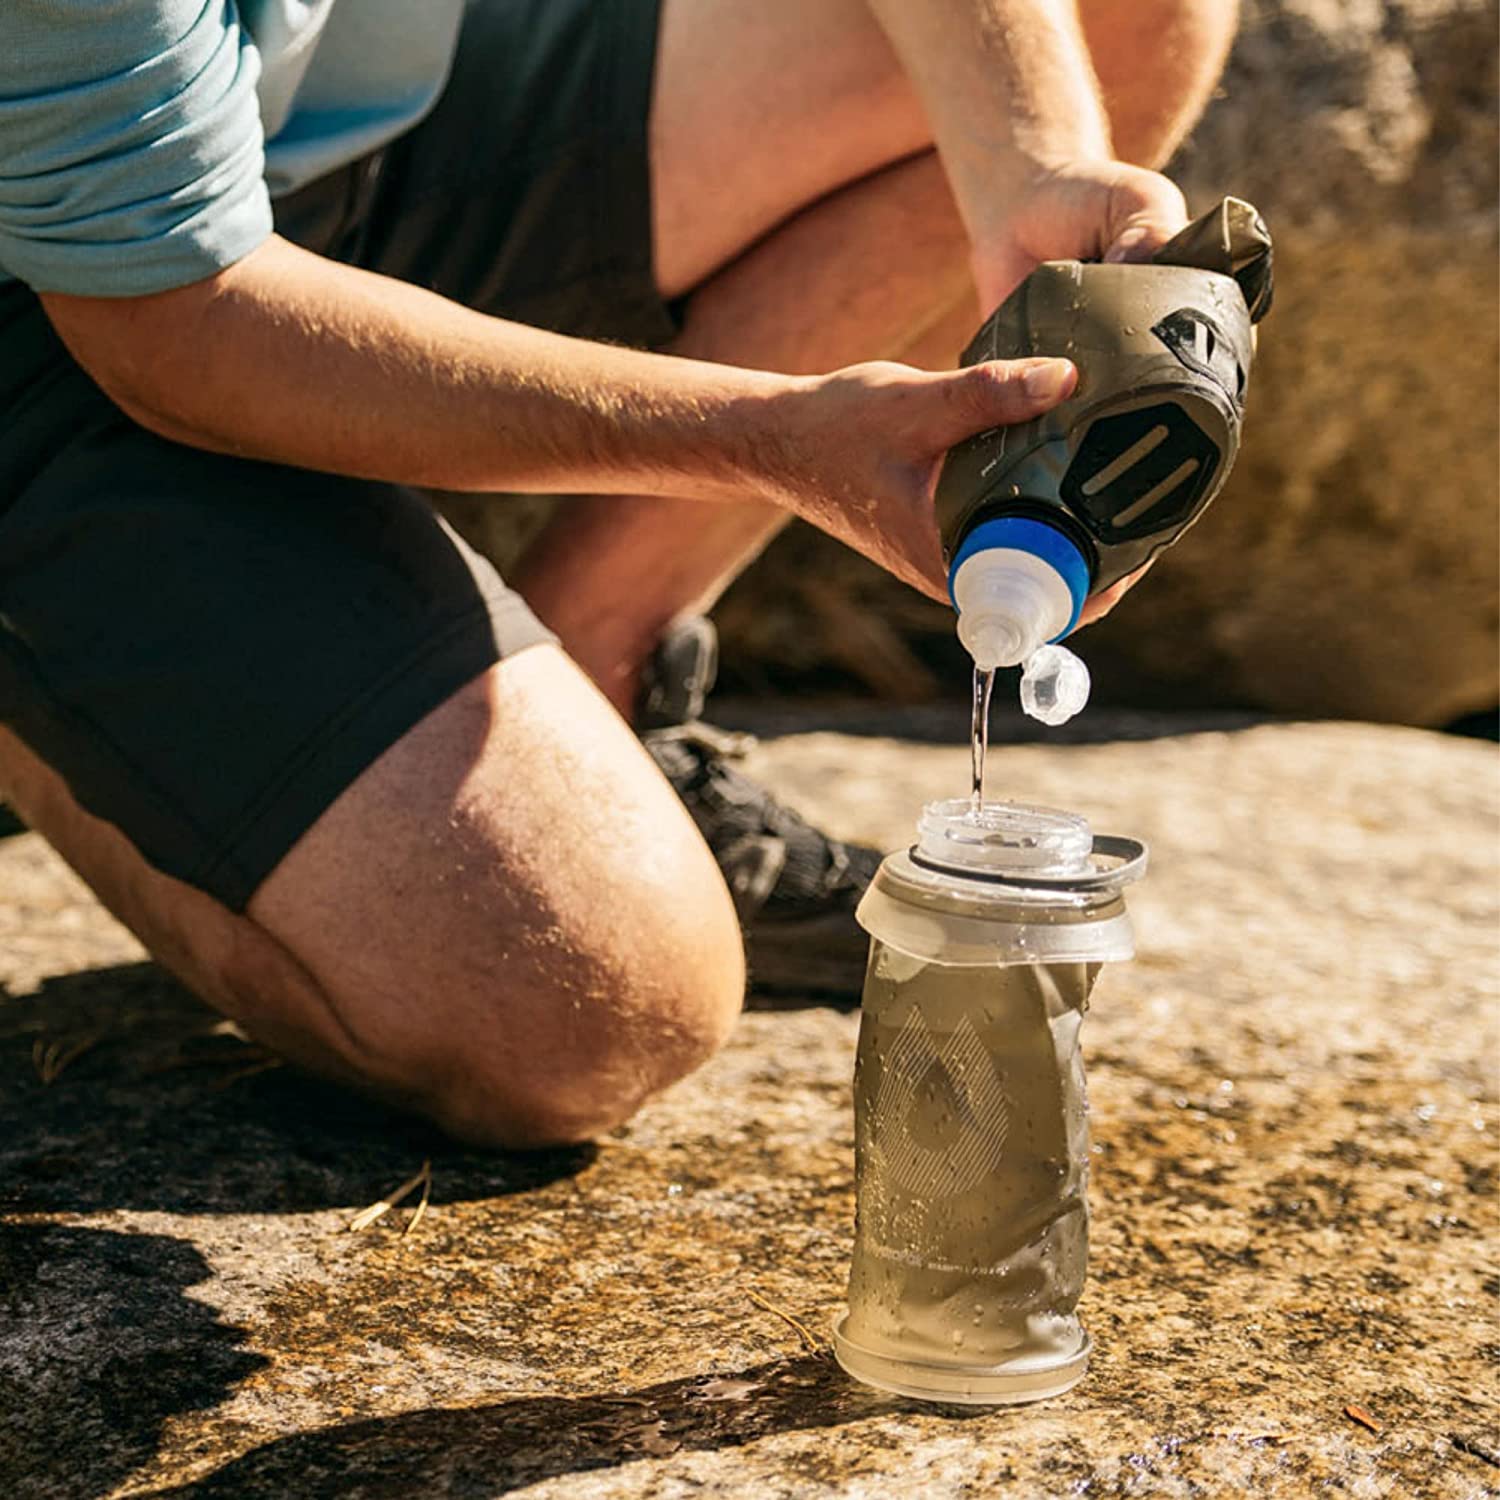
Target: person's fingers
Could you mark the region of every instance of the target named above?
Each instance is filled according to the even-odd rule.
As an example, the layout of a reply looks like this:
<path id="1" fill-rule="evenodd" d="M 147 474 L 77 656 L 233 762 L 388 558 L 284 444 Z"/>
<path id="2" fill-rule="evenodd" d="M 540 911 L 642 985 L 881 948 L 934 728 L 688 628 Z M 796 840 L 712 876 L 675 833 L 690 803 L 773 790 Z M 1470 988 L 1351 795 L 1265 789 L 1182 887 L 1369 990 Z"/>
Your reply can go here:
<path id="1" fill-rule="evenodd" d="M 1141 579 L 1151 566 L 1149 562 L 1101 592 L 1092 596 L 1086 601 L 1075 630 L 1080 629 L 1107 615 L 1132 587 Z"/>
<path id="2" fill-rule="evenodd" d="M 1187 224 L 1186 202 L 1179 188 L 1166 177 L 1150 171 L 1132 169 L 1112 188 L 1110 218 L 1113 236 L 1102 258 L 1109 263 L 1146 260 Z"/>
<path id="3" fill-rule="evenodd" d="M 932 438 L 946 448 L 967 437 L 994 426 L 1009 425 L 1035 418 L 1063 401 L 1077 385 L 1077 368 L 1067 359 L 1033 358 L 1013 361 L 989 361 L 931 377 L 946 399 L 943 417 Z"/>

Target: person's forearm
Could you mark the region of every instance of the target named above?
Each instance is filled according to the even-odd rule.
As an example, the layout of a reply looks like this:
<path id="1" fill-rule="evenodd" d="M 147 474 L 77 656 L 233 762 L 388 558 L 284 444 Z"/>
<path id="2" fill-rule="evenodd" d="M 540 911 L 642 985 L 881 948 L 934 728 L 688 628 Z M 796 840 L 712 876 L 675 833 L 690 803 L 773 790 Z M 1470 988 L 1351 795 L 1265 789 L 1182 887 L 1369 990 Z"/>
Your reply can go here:
<path id="1" fill-rule="evenodd" d="M 1069 162 L 1106 159 L 1112 154 L 1108 126 L 1072 0 L 868 0 L 922 101 L 972 242 L 979 243 L 996 230 L 1010 199 L 1040 173 Z"/>
<path id="2" fill-rule="evenodd" d="M 1077 375 L 1062 359 L 995 361 L 944 373 L 877 361 L 816 376 L 789 376 L 593 344 L 486 317 L 423 290 L 319 258 L 275 238 L 210 281 L 153 297 L 102 299 L 42 294 L 47 314 L 79 362 L 126 414 L 164 437 L 207 449 L 347 475 L 453 490 L 612 494 L 769 502 L 813 523 L 917 587 L 941 597 L 946 577 L 931 499 L 945 451 L 979 430 L 1030 419 L 1064 399 Z"/>
<path id="3" fill-rule="evenodd" d="M 1129 4 L 1090 5 L 1081 13 L 1084 37 L 1107 111 L 1116 154 L 1121 159 L 1159 170 L 1166 164 L 1201 115 L 1222 72 L 1238 23 L 1239 0 L 1132 0 Z"/>
<path id="4" fill-rule="evenodd" d="M 678 494 L 708 499 L 765 495 L 769 454 L 755 442 L 768 401 L 794 383 L 786 378 L 579 341 L 478 314 L 421 289 L 330 261 L 275 239 L 211 282 L 158 296 L 104 304 L 71 297 L 45 296 L 48 312 L 75 356 L 126 412 L 151 430 L 188 444 L 308 468 L 443 489 Z"/>

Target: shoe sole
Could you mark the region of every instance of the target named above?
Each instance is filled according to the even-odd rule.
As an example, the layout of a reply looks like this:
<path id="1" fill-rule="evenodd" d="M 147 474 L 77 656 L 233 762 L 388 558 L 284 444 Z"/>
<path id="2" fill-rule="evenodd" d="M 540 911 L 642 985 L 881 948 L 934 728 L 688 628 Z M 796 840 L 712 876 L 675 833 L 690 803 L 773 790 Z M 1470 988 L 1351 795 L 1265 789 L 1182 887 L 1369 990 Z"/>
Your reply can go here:
<path id="1" fill-rule="evenodd" d="M 848 913 L 830 913 L 822 918 L 801 918 L 785 925 L 767 923 L 765 931 L 746 933 L 746 944 L 751 994 L 835 998 L 851 1006 L 858 1004 L 862 996 L 868 952 L 862 937 L 857 947 L 850 946 L 849 934 L 852 918 Z"/>

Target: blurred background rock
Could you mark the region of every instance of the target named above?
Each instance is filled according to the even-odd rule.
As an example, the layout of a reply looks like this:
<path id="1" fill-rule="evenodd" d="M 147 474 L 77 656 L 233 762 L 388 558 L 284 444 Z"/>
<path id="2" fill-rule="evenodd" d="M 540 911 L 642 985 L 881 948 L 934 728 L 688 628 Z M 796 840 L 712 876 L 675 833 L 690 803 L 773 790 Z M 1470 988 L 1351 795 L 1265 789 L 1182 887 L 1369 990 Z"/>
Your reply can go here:
<path id="1" fill-rule="evenodd" d="M 1500 309 L 1497 305 L 1497 5 L 1494 0 L 1245 0 L 1240 33 L 1216 98 L 1171 169 L 1196 213 L 1227 191 L 1252 200 L 1271 222 L 1278 253 L 1276 306 L 1262 333 L 1242 452 L 1230 483 L 1204 519 L 1108 619 L 1079 638 L 1100 702 L 1151 708 L 1235 707 L 1444 726 L 1496 706 L 1500 576 Z M 898 703 L 963 696 L 966 664 L 949 614 L 801 524 L 785 532 L 727 594 L 716 611 L 723 642 L 722 687 L 732 691 L 873 696 Z M 552 502 L 467 498 L 442 501 L 457 525 L 505 565 L 516 556 Z"/>

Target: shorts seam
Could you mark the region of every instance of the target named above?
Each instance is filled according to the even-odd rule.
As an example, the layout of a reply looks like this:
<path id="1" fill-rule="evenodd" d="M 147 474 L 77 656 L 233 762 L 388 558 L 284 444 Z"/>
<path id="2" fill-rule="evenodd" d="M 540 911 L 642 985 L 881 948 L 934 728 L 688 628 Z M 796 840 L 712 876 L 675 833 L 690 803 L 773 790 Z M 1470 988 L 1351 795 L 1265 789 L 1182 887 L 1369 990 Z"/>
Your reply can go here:
<path id="1" fill-rule="evenodd" d="M 381 673 L 377 679 L 332 713 L 283 762 L 230 829 L 191 870 L 187 881 L 203 889 L 226 884 L 222 877 L 230 874 L 237 888 L 249 885 L 245 900 L 270 870 L 250 873 L 242 862 L 243 849 L 258 824 L 264 824 L 279 805 L 289 799 L 307 772 L 325 754 L 426 664 L 443 653 L 478 624 L 525 611 L 524 601 L 504 587 L 484 592 L 484 601 L 465 611 Z M 500 642 L 492 636 L 482 671 L 508 655 Z M 361 772 L 392 746 L 394 740 L 371 753 L 360 768 Z M 291 842 L 295 843 L 312 825 L 312 819 L 298 829 Z M 345 790 L 358 775 L 358 770 L 343 783 Z M 531 644 L 541 644 L 546 636 L 539 634 Z"/>
<path id="2" fill-rule="evenodd" d="M 529 177 L 540 167 L 549 166 L 561 158 L 581 156 L 596 149 L 610 155 L 619 155 L 642 138 L 642 133 L 633 131 L 629 135 L 615 136 L 602 129 L 595 132 L 580 132 L 544 147 L 538 145 L 518 151 L 479 167 L 426 177 L 420 187 L 409 188 L 401 194 L 401 210 L 403 214 L 426 206 L 431 200 L 488 186 L 508 176 Z"/>
<path id="3" fill-rule="evenodd" d="M 110 761 L 131 788 L 130 796 L 136 803 L 148 805 L 161 826 L 177 829 L 179 840 L 184 835 L 202 847 L 210 841 L 209 831 L 183 809 L 150 772 L 128 753 L 97 718 L 54 687 L 34 652 L 7 632 L 0 632 L 0 652 L 31 679 L 39 714 L 70 731 L 88 759 Z M 70 774 L 72 755 L 60 757 L 66 764 L 53 765 L 38 743 L 32 750 L 62 777 L 79 806 L 124 832 L 109 810 L 74 787 Z M 19 738 L 28 743 L 21 721 L 13 722 Z M 151 862 L 131 838 L 132 846 Z"/>

